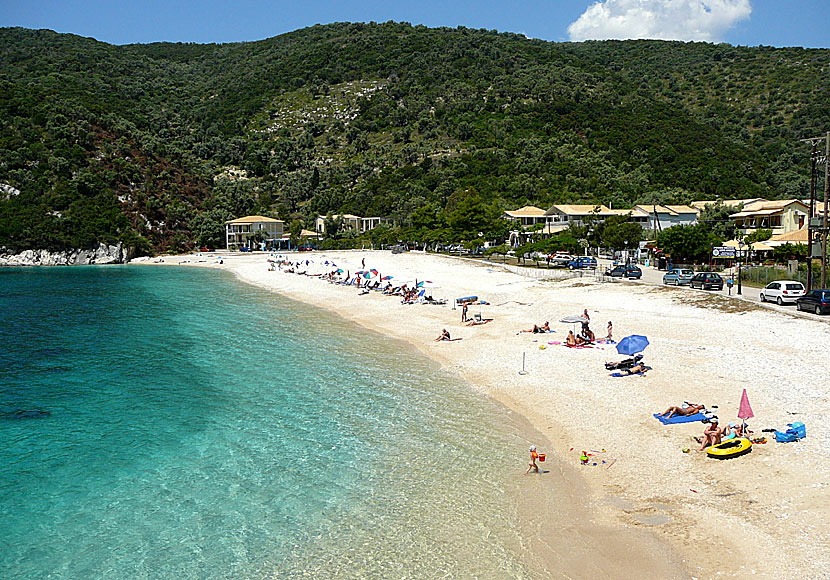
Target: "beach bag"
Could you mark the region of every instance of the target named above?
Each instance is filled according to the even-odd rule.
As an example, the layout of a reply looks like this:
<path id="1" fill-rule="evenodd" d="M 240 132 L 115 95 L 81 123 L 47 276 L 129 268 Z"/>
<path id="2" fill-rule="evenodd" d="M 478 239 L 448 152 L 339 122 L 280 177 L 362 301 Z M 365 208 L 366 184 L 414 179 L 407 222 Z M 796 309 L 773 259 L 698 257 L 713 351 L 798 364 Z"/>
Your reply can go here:
<path id="1" fill-rule="evenodd" d="M 793 442 L 797 441 L 798 439 L 794 431 L 789 428 L 786 432 L 782 432 L 777 430 L 775 432 L 775 436 L 776 442 L 780 443 Z"/>
<path id="2" fill-rule="evenodd" d="M 806 427 L 803 422 L 795 422 L 797 423 L 788 424 L 789 430 L 795 431 L 797 438 L 801 439 L 806 437 Z"/>
<path id="3" fill-rule="evenodd" d="M 784 442 L 794 442 L 806 437 L 806 426 L 801 422 L 797 422 L 792 424 L 788 424 L 788 429 L 783 432 L 775 430 L 776 441 L 781 443 Z"/>

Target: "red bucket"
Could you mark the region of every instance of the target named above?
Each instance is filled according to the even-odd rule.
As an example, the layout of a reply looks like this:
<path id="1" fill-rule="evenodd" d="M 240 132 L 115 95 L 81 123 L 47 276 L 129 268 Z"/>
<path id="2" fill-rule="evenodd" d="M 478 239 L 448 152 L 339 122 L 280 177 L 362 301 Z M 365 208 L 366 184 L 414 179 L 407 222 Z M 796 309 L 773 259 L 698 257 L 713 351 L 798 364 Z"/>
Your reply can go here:
<path id="1" fill-rule="evenodd" d="M 539 454 L 539 460 L 540 462 L 544 462 L 546 458 L 546 454 Z"/>

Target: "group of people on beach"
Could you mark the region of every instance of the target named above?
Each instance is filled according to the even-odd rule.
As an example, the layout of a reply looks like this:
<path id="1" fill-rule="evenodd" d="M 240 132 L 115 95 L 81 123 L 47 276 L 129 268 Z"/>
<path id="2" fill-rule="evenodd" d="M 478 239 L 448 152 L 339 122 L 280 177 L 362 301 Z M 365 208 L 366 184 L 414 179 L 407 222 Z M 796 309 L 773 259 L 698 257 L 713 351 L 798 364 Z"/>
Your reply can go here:
<path id="1" fill-rule="evenodd" d="M 708 419 L 708 423 L 701 437 L 694 437 L 694 440 L 701 445 L 698 451 L 703 451 L 708 447 L 720 444 L 721 442 L 741 437 L 748 437 L 752 433 L 745 423 L 729 422 L 726 427 L 720 427 L 718 416 L 713 416 Z M 684 402 L 682 406 L 671 406 L 659 415 L 662 417 L 671 418 L 675 416 L 691 416 L 705 411 L 705 406 L 701 404 Z"/>

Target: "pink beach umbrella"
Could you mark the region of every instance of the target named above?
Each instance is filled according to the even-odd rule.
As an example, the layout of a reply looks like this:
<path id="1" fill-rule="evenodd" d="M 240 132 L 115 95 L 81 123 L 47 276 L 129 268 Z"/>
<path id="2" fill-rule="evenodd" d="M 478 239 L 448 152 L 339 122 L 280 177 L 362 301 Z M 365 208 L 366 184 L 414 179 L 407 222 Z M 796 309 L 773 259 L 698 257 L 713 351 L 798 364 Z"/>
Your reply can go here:
<path id="1" fill-rule="evenodd" d="M 738 413 L 738 417 L 745 420 L 754 417 L 754 414 L 750 405 L 746 389 L 743 390 Z"/>

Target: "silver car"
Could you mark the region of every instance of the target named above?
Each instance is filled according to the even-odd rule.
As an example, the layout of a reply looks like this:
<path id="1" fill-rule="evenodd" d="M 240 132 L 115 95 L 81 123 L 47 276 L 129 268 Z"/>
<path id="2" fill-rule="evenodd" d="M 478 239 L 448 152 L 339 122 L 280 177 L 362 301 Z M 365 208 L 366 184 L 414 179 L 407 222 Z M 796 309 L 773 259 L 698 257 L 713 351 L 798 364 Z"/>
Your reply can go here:
<path id="1" fill-rule="evenodd" d="M 689 285 L 694 273 L 693 269 L 674 269 L 663 275 L 663 284 L 684 285 Z"/>

